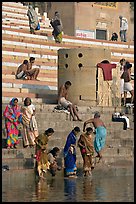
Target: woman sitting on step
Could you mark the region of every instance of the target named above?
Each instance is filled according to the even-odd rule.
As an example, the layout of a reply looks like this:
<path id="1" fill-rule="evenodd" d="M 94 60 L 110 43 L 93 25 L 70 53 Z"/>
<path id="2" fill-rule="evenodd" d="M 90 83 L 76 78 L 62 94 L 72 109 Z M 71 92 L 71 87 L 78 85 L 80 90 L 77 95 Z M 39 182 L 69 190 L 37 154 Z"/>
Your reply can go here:
<path id="1" fill-rule="evenodd" d="M 6 106 L 5 110 L 3 116 L 4 114 L 5 120 L 5 124 L 7 135 L 7 147 L 8 149 L 13 148 L 11 149 L 16 148 L 17 148 L 17 145 L 19 142 L 18 138 L 20 125 L 22 120 L 22 115 L 20 109 L 21 109 L 19 105 L 18 104 L 18 100 L 17 98 L 13 98 L 10 102 L 9 105 Z"/>

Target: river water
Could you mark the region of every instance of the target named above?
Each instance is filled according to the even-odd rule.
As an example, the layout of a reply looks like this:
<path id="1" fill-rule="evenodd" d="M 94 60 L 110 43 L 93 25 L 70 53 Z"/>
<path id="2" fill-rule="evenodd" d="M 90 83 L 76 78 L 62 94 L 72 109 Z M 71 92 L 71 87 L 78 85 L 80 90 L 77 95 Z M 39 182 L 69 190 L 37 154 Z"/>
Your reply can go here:
<path id="1" fill-rule="evenodd" d="M 38 179 L 32 169 L 24 170 L 11 170 L 2 172 L 2 202 L 134 202 L 134 173 L 132 168 L 112 168 L 105 171 L 101 169 L 93 170 L 93 176 L 85 178 L 82 173 L 82 169 L 78 170 L 78 178 L 63 178 L 63 171 L 58 171 L 56 176 L 52 177 L 47 173 L 45 179 Z"/>

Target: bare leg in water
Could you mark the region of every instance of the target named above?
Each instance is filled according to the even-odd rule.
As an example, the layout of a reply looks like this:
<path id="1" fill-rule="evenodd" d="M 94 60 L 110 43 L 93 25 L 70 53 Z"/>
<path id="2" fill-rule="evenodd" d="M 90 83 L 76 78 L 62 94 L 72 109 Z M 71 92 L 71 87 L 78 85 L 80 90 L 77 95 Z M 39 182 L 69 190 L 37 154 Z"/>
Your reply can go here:
<path id="1" fill-rule="evenodd" d="M 101 158 L 102 160 L 102 155 L 100 150 L 98 153 L 97 151 L 97 156 L 95 157 L 98 157 L 100 162 Z"/>

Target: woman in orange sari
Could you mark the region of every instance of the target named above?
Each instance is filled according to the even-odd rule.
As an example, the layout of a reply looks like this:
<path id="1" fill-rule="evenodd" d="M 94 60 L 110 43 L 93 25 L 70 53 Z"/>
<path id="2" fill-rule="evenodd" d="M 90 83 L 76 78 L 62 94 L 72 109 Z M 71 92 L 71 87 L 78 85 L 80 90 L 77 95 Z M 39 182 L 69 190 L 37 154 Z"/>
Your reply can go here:
<path id="1" fill-rule="evenodd" d="M 78 145 L 80 148 L 81 153 L 83 160 L 83 166 L 84 176 L 88 176 L 91 175 L 91 171 L 94 167 L 93 164 L 92 157 L 94 153 L 93 140 L 92 136 L 93 130 L 91 127 L 87 127 L 89 128 L 86 128 L 86 133 L 81 134 L 79 139 L 78 141 Z"/>

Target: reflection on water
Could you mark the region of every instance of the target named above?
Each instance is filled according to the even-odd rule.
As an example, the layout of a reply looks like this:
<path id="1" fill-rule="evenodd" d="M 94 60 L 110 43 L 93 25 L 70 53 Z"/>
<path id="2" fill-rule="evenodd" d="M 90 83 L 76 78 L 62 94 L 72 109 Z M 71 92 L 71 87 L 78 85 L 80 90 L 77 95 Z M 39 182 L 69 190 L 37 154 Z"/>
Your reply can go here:
<path id="1" fill-rule="evenodd" d="M 105 173 L 104 171 L 93 171 L 93 178 L 84 178 L 81 173 L 77 178 L 64 178 L 62 172 L 58 172 L 57 176 L 52 178 L 49 174 L 45 179 L 38 179 L 34 174 L 33 170 L 24 170 L 6 171 L 2 173 L 2 202 L 37 202 L 35 201 L 42 202 L 86 202 L 134 202 L 134 177 L 132 171 L 128 171 L 128 169 L 117 169 L 119 170 L 112 169 Z"/>
<path id="2" fill-rule="evenodd" d="M 64 188 L 65 202 L 67 201 L 72 202 L 76 202 L 77 201 L 76 198 L 76 185 L 77 179 L 72 178 L 70 179 L 65 178 L 64 181 Z"/>

